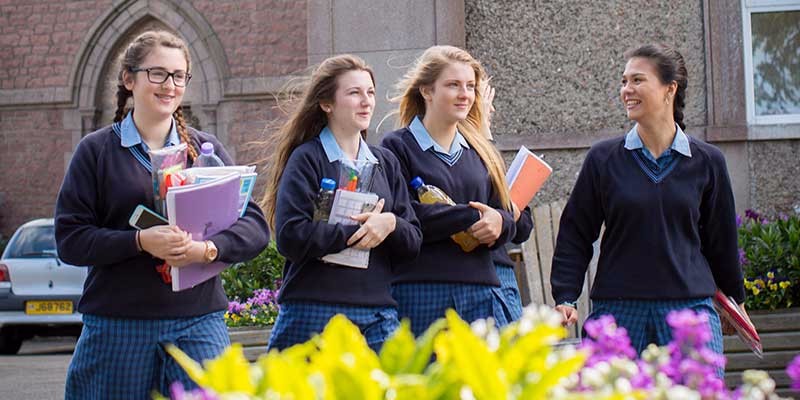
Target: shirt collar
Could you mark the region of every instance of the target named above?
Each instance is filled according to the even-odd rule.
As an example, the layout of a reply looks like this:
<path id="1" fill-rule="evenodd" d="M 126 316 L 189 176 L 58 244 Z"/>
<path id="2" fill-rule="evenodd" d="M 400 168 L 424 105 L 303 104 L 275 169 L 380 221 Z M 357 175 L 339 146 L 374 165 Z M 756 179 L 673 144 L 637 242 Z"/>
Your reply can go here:
<path id="1" fill-rule="evenodd" d="M 149 150 L 147 144 L 142 141 L 141 135 L 136 126 L 133 120 L 133 113 L 131 110 L 127 115 L 121 124 L 120 130 L 121 132 L 121 145 L 127 149 L 136 145 L 141 144 L 145 150 Z M 164 145 L 166 147 L 173 146 L 179 144 L 180 142 L 174 119 L 171 116 L 172 119 L 170 131 L 169 135 L 168 135 Z"/>
<path id="2" fill-rule="evenodd" d="M 688 137 L 676 123 L 676 132 L 675 137 L 670 147 L 670 148 L 687 157 L 692 157 Z M 644 146 L 638 133 L 638 124 L 636 124 L 626 135 L 624 147 L 629 150 L 633 150 L 643 148 Z"/>
<path id="3" fill-rule="evenodd" d="M 332 131 L 330 130 L 328 126 L 325 126 L 319 135 L 320 140 L 329 162 L 339 161 L 345 158 L 345 155 L 336 141 Z M 357 159 L 371 161 L 376 163 L 379 161 L 370 150 L 367 144 L 361 136 L 358 150 Z"/>
<path id="4" fill-rule="evenodd" d="M 444 148 L 434 141 L 418 116 L 417 115 L 411 123 L 408 128 L 423 152 L 431 148 L 432 148 L 437 152 L 444 154 L 452 155 L 458 152 L 458 147 L 460 146 L 469 149 L 469 144 L 460 132 L 456 131 L 455 137 L 449 151 L 444 149 Z"/>

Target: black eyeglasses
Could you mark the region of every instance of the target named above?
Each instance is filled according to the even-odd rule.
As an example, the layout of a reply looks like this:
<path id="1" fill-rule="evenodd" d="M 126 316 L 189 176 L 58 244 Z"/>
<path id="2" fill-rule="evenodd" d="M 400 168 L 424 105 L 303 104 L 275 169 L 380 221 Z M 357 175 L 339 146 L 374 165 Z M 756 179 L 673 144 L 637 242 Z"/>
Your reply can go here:
<path id="1" fill-rule="evenodd" d="M 151 68 L 130 68 L 129 71 L 134 73 L 137 72 L 147 72 L 148 81 L 154 84 L 163 84 L 170 77 L 172 77 L 173 82 L 176 87 L 183 87 L 188 84 L 192 76 L 190 73 L 183 71 L 176 71 L 171 73 L 164 69 L 157 67 Z"/>

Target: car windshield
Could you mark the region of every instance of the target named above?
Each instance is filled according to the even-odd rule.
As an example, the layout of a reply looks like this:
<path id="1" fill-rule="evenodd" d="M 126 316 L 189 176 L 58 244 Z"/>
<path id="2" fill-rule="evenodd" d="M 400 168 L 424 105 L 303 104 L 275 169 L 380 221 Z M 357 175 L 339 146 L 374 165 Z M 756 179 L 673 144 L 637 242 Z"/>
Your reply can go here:
<path id="1" fill-rule="evenodd" d="M 4 253 L 2 258 L 38 258 L 53 257 L 56 253 L 56 245 L 54 235 L 54 226 L 35 226 L 21 229 L 17 234 L 13 236 Z"/>

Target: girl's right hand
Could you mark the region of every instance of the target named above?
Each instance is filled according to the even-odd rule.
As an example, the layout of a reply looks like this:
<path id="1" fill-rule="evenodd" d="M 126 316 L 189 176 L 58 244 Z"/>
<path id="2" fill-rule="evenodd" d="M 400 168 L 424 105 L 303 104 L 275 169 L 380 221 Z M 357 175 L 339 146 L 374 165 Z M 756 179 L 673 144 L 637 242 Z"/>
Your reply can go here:
<path id="1" fill-rule="evenodd" d="M 139 237 L 142 249 L 155 257 L 160 259 L 175 258 L 184 256 L 190 248 L 192 241 L 191 235 L 176 226 L 164 225 L 160 225 L 139 231 Z"/>
<path id="2" fill-rule="evenodd" d="M 561 321 L 562 326 L 570 326 L 576 323 L 578 319 L 578 313 L 576 309 L 565 304 L 555 306 L 555 310 L 562 315 L 562 323 Z"/>

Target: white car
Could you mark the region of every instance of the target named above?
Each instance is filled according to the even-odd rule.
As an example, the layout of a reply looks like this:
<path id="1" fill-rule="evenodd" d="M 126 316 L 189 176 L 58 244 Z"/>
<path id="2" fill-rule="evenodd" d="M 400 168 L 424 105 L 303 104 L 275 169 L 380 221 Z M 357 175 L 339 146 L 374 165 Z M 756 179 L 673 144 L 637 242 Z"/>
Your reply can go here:
<path id="1" fill-rule="evenodd" d="M 24 224 L 14 233 L 0 259 L 0 354 L 15 354 L 20 348 L 22 341 L 35 335 L 46 336 L 57 336 L 79 335 L 82 326 L 81 315 L 77 311 L 77 304 L 82 292 L 88 269 L 69 265 L 58 259 L 54 234 L 54 219 L 37 219 Z"/>

